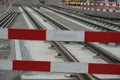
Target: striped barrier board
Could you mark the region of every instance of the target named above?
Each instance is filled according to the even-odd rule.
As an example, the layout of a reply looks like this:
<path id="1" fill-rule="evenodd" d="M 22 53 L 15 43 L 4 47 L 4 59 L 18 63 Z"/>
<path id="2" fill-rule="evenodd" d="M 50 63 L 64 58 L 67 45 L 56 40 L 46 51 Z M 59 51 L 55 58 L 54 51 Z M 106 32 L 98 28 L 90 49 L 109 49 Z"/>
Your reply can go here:
<path id="1" fill-rule="evenodd" d="M 64 3 L 67 4 L 76 4 L 74 5 L 79 4 L 81 5 L 79 6 L 87 6 L 85 5 L 90 6 L 100 6 L 107 7 L 105 6 L 110 7 L 120 7 L 120 3 L 119 2 L 115 3 L 117 2 L 113 3 L 115 2 L 111 3 L 113 2 L 105 3 L 95 3 L 83 2 L 71 2 L 69 3 Z"/>
<path id="2" fill-rule="evenodd" d="M 29 61 L 15 60 L 11 61 L 5 60 L 0 60 L 0 70 L 9 70 L 24 71 L 33 71 L 48 72 L 52 72 L 67 73 L 81 73 L 96 74 L 115 74 L 120 75 L 120 64 L 104 64 L 88 63 L 84 64 L 80 63 L 70 62 L 55 62 L 39 61 Z"/>
<path id="3" fill-rule="evenodd" d="M 82 7 L 83 10 L 89 10 L 94 11 L 107 12 L 117 12 L 117 10 L 115 9 L 104 9 L 96 8 L 86 9 L 89 7 Z M 79 8 L 79 6 L 68 6 L 71 8 Z"/>
<path id="4" fill-rule="evenodd" d="M 72 8 L 77 8 L 82 6 L 86 8 L 86 7 L 91 6 L 99 6 L 106 7 L 104 6 L 111 7 L 119 7 L 120 5 L 120 3 L 93 3 L 79 2 L 75 2 L 77 3 L 73 2 L 69 2 L 71 3 L 65 3 L 68 4 L 72 4 L 73 5 L 74 4 L 74 6 L 69 6 Z M 115 13 L 119 11 L 115 9 L 110 8 L 112 9 L 108 8 L 110 9 L 105 9 L 100 12 L 112 12 Z M 92 11 L 99 11 L 100 8 L 93 8 L 96 9 Z M 76 5 L 80 4 L 79 5 L 79 6 Z M 84 10 L 86 10 L 85 8 Z M 108 11 L 108 10 L 109 10 L 110 11 Z"/>
<path id="5" fill-rule="evenodd" d="M 120 32 L 101 32 L 85 31 L 51 31 L 43 30 L 27 29 L 6 29 L 2 28 L 1 30 L 0 28 L 0 39 L 12 39 L 27 40 L 35 40 L 50 41 L 69 41 L 84 42 L 112 42 L 119 43 L 120 41 Z"/>

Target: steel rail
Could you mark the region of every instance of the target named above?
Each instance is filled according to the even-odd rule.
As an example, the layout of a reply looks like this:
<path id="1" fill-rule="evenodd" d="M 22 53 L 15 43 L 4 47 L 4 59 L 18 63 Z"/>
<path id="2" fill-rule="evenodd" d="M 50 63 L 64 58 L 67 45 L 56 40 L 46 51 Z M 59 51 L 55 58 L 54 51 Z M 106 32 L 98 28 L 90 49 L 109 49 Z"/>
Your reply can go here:
<path id="1" fill-rule="evenodd" d="M 17 12 L 13 13 L 13 15 L 6 21 L 4 23 L 1 27 L 3 28 L 7 28 L 11 26 L 9 25 L 12 24 L 12 23 L 15 19 L 19 13 L 15 13 Z"/>
<path id="2" fill-rule="evenodd" d="M 77 58 L 76 60 L 75 58 L 64 46 L 63 47 L 61 43 L 56 41 L 53 41 L 50 43 L 56 47 L 58 52 L 59 52 L 69 60 L 69 61 L 74 62 L 78 62 Z M 40 23 L 35 20 L 32 15 L 29 14 L 24 8 L 25 7 L 22 7 L 25 12 L 28 16 L 38 29 L 43 29 L 45 28 L 41 27 Z M 79 80 L 82 80 L 80 79 L 85 80 L 93 80 L 93 77 L 88 74 L 78 74 L 77 77 Z"/>
<path id="3" fill-rule="evenodd" d="M 115 27 L 120 29 L 120 25 L 116 24 L 115 24 L 112 22 L 111 22 L 104 20 L 99 19 L 88 16 L 80 14 L 76 14 L 76 16 L 71 14 L 72 12 L 68 14 L 69 13 L 59 11 L 49 7 L 45 6 L 44 7 L 46 8 L 53 11 L 61 14 L 70 18 L 72 18 L 76 20 L 77 21 L 82 21 L 86 23 L 88 23 L 88 26 L 90 24 L 103 29 L 104 30 L 105 29 L 107 31 L 118 31 L 116 30 L 115 30 L 109 27 L 104 27 L 107 25 L 112 26 L 114 26 L 115 29 Z M 98 24 L 96 23 L 101 23 L 106 24 L 105 26 Z M 87 18 L 85 19 L 83 19 L 79 17 Z M 88 21 L 87 19 L 92 20 L 92 21 Z M 92 22 L 93 20 L 95 22 Z"/>
<path id="4" fill-rule="evenodd" d="M 97 46 L 97 45 L 90 43 L 81 43 L 83 44 L 88 47 L 89 47 L 89 49 L 93 51 L 93 49 L 95 53 L 96 51 L 98 55 L 99 54 L 103 59 L 108 61 L 110 63 L 120 63 L 120 59 L 113 55 L 109 52 L 102 48 Z M 56 22 L 54 23 L 60 26 L 64 28 L 62 29 L 68 30 L 70 30 L 65 27 L 64 26 L 64 25 L 57 22 L 52 19 L 48 16 L 47 16 L 44 14 L 43 14 L 39 11 L 33 8 L 32 9 L 34 10 L 38 13 L 46 18 L 52 22 L 53 20 L 54 22 L 52 23 Z M 92 46 L 92 50 L 91 48 Z"/>

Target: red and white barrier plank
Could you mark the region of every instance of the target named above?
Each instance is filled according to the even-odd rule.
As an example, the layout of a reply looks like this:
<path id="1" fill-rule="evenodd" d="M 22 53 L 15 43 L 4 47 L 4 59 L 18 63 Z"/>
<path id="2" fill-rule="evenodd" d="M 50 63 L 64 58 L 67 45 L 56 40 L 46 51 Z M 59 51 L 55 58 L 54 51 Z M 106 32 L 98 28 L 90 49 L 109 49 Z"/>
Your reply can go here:
<path id="1" fill-rule="evenodd" d="M 10 70 L 25 71 L 33 71 L 48 72 L 54 72 L 69 73 L 81 73 L 96 74 L 116 74 L 120 75 L 120 64 L 102 64 L 90 63 L 86 64 L 88 63 L 84 64 L 81 63 L 67 62 L 62 63 L 58 62 L 54 62 L 38 61 L 22 61 L 18 60 L 10 61 L 4 60 L 0 60 L 0 70 Z"/>
<path id="2" fill-rule="evenodd" d="M 119 43 L 120 41 L 120 32 L 96 32 L 90 31 L 92 32 L 88 31 L 50 31 L 42 30 L 26 29 L 0 29 L 0 39 L 12 39 L 27 40 L 36 40 L 51 41 L 70 41 L 85 42 L 112 42 Z"/>

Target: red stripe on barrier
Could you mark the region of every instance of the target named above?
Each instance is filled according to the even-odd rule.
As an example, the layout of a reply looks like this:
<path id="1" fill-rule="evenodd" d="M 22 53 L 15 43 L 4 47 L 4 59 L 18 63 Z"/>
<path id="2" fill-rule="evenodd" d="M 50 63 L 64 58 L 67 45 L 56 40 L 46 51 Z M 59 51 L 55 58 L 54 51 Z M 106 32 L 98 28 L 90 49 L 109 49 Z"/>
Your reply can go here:
<path id="1" fill-rule="evenodd" d="M 119 7 L 120 5 L 119 3 L 116 3 L 116 6 Z"/>
<path id="2" fill-rule="evenodd" d="M 98 3 L 97 6 L 100 6 L 100 3 Z"/>
<path id="3" fill-rule="evenodd" d="M 103 6 L 106 6 L 106 3 L 103 3 Z"/>
<path id="4" fill-rule="evenodd" d="M 112 5 L 113 7 L 113 3 L 109 3 L 110 8 Z"/>
<path id="5" fill-rule="evenodd" d="M 109 12 L 109 9 L 106 9 L 106 12 Z"/>
<path id="6" fill-rule="evenodd" d="M 103 12 L 103 9 L 100 9 L 101 12 Z"/>
<path id="7" fill-rule="evenodd" d="M 94 6 L 97 6 L 96 2 L 95 4 L 94 2 Z"/>
<path id="8" fill-rule="evenodd" d="M 119 43 L 120 41 L 120 32 L 90 32 L 86 31 L 85 34 L 85 42 L 114 42 Z"/>
<path id="9" fill-rule="evenodd" d="M 120 74 L 120 65 L 114 64 L 89 64 L 89 68 L 88 73 L 97 74 Z"/>
<path id="10" fill-rule="evenodd" d="M 44 30 L 37 30 L 23 29 L 9 29 L 8 34 L 8 38 L 11 39 L 16 39 L 29 40 L 46 40 L 46 31 Z"/>
<path id="11" fill-rule="evenodd" d="M 97 11 L 97 8 L 94 8 L 94 11 Z"/>
<path id="12" fill-rule="evenodd" d="M 50 72 L 50 62 L 48 62 L 42 61 L 44 62 L 40 61 L 21 61 L 17 60 L 19 61 L 13 61 L 13 70 L 17 70 L 26 71 L 37 71 Z"/>
<path id="13" fill-rule="evenodd" d="M 114 12 L 116 12 L 116 10 L 111 11 Z"/>

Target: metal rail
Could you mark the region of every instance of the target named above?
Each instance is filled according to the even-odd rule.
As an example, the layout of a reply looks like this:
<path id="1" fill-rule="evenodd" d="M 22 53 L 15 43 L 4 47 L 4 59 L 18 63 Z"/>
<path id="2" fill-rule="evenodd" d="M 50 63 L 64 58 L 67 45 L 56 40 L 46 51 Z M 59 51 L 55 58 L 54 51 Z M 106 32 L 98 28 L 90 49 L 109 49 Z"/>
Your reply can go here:
<path id="1" fill-rule="evenodd" d="M 104 19 L 103 18 L 101 19 L 101 18 L 92 17 L 93 17 L 85 14 L 79 13 L 77 11 L 65 10 L 65 9 L 61 8 L 62 9 L 62 11 L 68 12 L 67 13 L 71 13 L 71 14 L 74 14 L 78 16 L 82 16 L 99 22 L 100 21 L 100 22 L 106 23 L 106 25 L 109 24 L 112 26 L 112 25 L 115 25 L 115 26 L 120 28 L 120 25 L 114 23 L 108 20 Z M 47 7 L 47 5 L 39 4 L 42 5 L 42 7 L 51 8 L 52 9 L 54 8 L 54 9 L 58 9 L 58 7 L 54 7 L 54 6 L 52 6 L 53 8 L 50 7 Z M 60 9 L 60 6 L 59 9 Z M 60 11 L 60 10 L 59 10 Z"/>
<path id="2" fill-rule="evenodd" d="M 0 22 L 0 26 L 4 24 L 4 22 L 10 18 L 13 14 L 12 11 L 11 13 L 2 18 Z"/>
<path id="3" fill-rule="evenodd" d="M 13 22 L 19 13 L 15 13 L 17 12 L 13 13 L 13 14 L 2 26 L 3 28 L 7 28 L 10 27 L 10 26 Z"/>
<path id="4" fill-rule="evenodd" d="M 77 21 L 87 23 L 87 25 L 92 25 L 90 26 L 95 25 L 93 26 L 103 29 L 101 30 L 111 31 L 117 31 L 118 28 L 119 29 L 120 29 L 120 25 L 116 24 L 115 24 L 112 22 L 111 22 L 104 20 L 99 19 L 88 16 L 80 14 L 74 15 L 70 13 L 68 14 L 69 13 L 59 11 L 49 7 L 45 6 L 44 7 L 46 8 L 53 11 L 61 14 L 68 17 L 76 20 Z M 115 30 L 114 28 L 115 28 L 117 29 Z M 77 17 L 77 15 L 78 15 L 78 16 Z M 100 23 L 102 24 L 99 24 Z M 112 27 L 113 27 L 113 28 L 112 29 Z"/>
<path id="5" fill-rule="evenodd" d="M 98 53 L 96 54 L 99 54 L 103 59 L 108 61 L 110 63 L 120 63 L 120 59 L 116 57 L 109 52 L 105 50 L 100 47 L 97 46 L 97 45 L 90 43 L 81 43 L 83 44 L 88 47 L 90 47 L 88 48 L 92 51 L 95 50 L 93 51 Z M 70 30 L 68 28 L 64 27 L 65 26 L 55 21 L 48 16 L 47 16 L 44 14 L 43 14 L 39 11 L 33 8 L 32 9 L 34 10 L 38 13 L 46 18 L 52 22 L 53 20 L 54 22 L 52 23 L 56 22 L 54 23 L 62 27 L 63 29 L 68 30 Z"/>
<path id="6" fill-rule="evenodd" d="M 11 12 L 8 14 L 0 20 L 0 24 L 1 28 L 6 28 L 10 27 L 10 26 L 15 19 L 19 13 L 15 12 Z"/>
<path id="7" fill-rule="evenodd" d="M 8 13 L 1 18 L 0 21 L 0 22 L 6 18 L 7 16 L 11 14 L 11 12 Z"/>
<path id="8" fill-rule="evenodd" d="M 69 61 L 74 62 L 80 62 L 66 49 L 60 42 L 54 41 L 50 43 L 55 46 L 58 51 L 59 52 L 69 60 Z M 33 18 L 33 16 L 28 13 L 24 8 L 25 7 L 22 7 L 23 9 L 31 20 L 35 25 L 38 29 L 43 29 L 45 28 L 41 27 L 40 23 L 36 20 Z M 85 80 L 93 80 L 93 77 L 88 74 L 78 74 L 77 76 L 79 80 L 82 80 L 80 79 Z"/>

